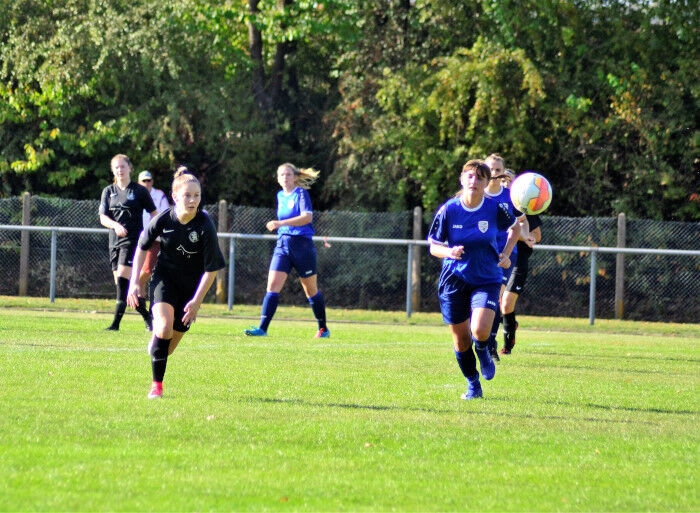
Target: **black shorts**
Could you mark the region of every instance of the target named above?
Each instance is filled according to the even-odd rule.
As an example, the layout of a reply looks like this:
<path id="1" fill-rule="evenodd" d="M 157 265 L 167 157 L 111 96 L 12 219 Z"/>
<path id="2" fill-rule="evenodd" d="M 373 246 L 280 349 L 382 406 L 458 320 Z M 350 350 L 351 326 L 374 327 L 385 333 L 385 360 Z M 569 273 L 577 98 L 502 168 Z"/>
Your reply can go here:
<path id="1" fill-rule="evenodd" d="M 505 291 L 521 295 L 524 290 L 526 281 L 529 271 L 529 254 L 518 254 L 517 264 L 514 266 L 505 288 Z"/>
<path id="2" fill-rule="evenodd" d="M 172 306 L 174 310 L 174 315 L 173 330 L 184 333 L 188 331 L 191 326 L 183 324 L 182 319 L 184 315 L 184 307 L 193 297 L 196 291 L 196 287 L 187 286 L 183 286 L 175 279 L 165 277 L 156 269 L 152 276 L 150 284 L 150 297 L 151 305 L 158 303 L 166 303 Z"/>
<path id="3" fill-rule="evenodd" d="M 117 271 L 119 264 L 128 267 L 133 267 L 133 261 L 137 244 L 137 239 L 124 244 L 123 242 L 117 246 L 110 246 L 110 262 L 112 270 Z"/>

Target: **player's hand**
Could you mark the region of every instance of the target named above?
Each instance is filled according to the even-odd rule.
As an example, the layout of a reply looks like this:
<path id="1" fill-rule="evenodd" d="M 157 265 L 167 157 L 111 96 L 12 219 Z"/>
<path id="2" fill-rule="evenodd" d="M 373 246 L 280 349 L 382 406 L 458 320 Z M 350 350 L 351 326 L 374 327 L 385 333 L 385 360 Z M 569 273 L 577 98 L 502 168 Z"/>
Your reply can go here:
<path id="1" fill-rule="evenodd" d="M 464 253 L 464 247 L 462 246 L 457 246 L 449 248 L 449 253 L 450 258 L 457 260 L 460 260 L 462 256 Z"/>
<path id="2" fill-rule="evenodd" d="M 528 247 L 532 248 L 536 243 L 534 236 L 530 235 L 524 239 L 523 240 Z"/>
<path id="3" fill-rule="evenodd" d="M 196 321 L 196 318 L 200 305 L 193 301 L 189 301 L 184 308 L 184 313 L 182 321 L 185 326 L 189 326 Z"/>
<path id="4" fill-rule="evenodd" d="M 273 221 L 269 221 L 266 225 L 266 229 L 267 227 L 268 231 L 272 231 L 276 230 L 279 226 L 279 222 L 275 220 L 271 220 Z"/>
<path id="5" fill-rule="evenodd" d="M 127 295 L 126 301 L 128 306 L 135 308 L 138 306 L 139 302 L 140 291 L 140 287 L 138 283 L 130 283 Z"/>
<path id="6" fill-rule="evenodd" d="M 500 267 L 506 269 L 510 268 L 511 264 L 510 258 L 506 256 L 501 253 L 500 255 L 499 253 L 499 258 L 498 267 Z"/>
<path id="7" fill-rule="evenodd" d="M 120 224 L 118 222 L 114 229 L 115 232 L 118 237 L 125 237 L 127 234 L 127 230 Z"/>

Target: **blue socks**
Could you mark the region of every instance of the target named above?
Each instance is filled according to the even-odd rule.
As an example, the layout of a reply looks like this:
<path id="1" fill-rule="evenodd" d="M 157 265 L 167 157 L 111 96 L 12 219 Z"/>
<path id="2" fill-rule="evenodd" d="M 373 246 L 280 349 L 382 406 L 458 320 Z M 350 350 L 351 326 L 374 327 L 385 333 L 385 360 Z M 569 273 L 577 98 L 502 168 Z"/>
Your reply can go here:
<path id="1" fill-rule="evenodd" d="M 476 368 L 476 358 L 472 349 L 470 348 L 469 350 L 462 352 L 455 351 L 455 355 L 457 362 L 464 377 L 469 380 L 478 379 L 479 374 Z"/>
<path id="2" fill-rule="evenodd" d="M 269 326 L 276 311 L 279 301 L 279 293 L 268 292 L 265 296 L 262 304 L 262 308 L 260 326 L 259 326 L 263 331 L 267 332 Z"/>
<path id="3" fill-rule="evenodd" d="M 318 323 L 319 329 L 323 328 L 327 330 L 326 321 L 325 302 L 321 292 L 319 290 L 316 295 L 307 299 L 313 311 L 315 317 Z"/>

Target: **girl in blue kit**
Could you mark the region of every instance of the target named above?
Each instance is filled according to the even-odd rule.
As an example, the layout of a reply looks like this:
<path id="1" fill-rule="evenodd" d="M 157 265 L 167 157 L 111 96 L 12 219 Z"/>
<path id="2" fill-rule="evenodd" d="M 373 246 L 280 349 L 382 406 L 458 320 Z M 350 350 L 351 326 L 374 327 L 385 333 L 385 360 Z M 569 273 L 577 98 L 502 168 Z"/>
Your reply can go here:
<path id="1" fill-rule="evenodd" d="M 489 167 L 481 160 L 470 160 L 463 166 L 460 181 L 463 188 L 458 195 L 441 206 L 434 219 L 429 232 L 430 253 L 444 260 L 438 286 L 439 301 L 444 322 L 450 326 L 457 362 L 467 382 L 467 389 L 461 398 L 466 400 L 482 397 L 482 390 L 476 365 L 476 356 L 480 362 L 481 372 L 487 381 L 495 376 L 495 365 L 488 348 L 488 342 L 498 302 L 502 276 L 502 269 L 510 266 L 510 255 L 519 237 L 520 227 L 511 211 L 486 196 L 484 192 L 491 175 Z M 499 252 L 497 241 L 498 230 L 509 229 L 508 237 L 505 247 Z"/>
<path id="2" fill-rule="evenodd" d="M 269 327 L 278 305 L 279 295 L 292 268 L 296 269 L 302 286 L 313 311 L 318 324 L 317 338 L 327 338 L 331 335 L 326 324 L 325 304 L 323 296 L 317 285 L 317 260 L 316 251 L 312 238 L 314 231 L 312 222 L 313 214 L 310 196 L 307 190 L 318 177 L 319 173 L 312 169 L 299 169 L 291 163 L 284 163 L 277 170 L 277 179 L 282 189 L 277 196 L 277 220 L 271 220 L 265 225 L 269 231 L 277 230 L 278 240 L 270 262 L 266 294 L 263 301 L 260 325 L 243 331 L 247 336 L 266 336 Z"/>

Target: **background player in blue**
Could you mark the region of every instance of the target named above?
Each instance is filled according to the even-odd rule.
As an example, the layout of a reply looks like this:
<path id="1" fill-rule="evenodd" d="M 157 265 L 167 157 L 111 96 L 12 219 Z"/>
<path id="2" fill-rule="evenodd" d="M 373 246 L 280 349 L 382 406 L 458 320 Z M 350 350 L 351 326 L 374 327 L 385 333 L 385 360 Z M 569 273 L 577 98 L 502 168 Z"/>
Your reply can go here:
<path id="1" fill-rule="evenodd" d="M 153 382 L 148 398 L 160 398 L 163 392 L 162 384 L 168 359 L 195 320 L 205 296 L 215 279 L 217 271 L 225 267 L 225 260 L 220 250 L 216 228 L 208 215 L 199 209 L 201 201 L 201 185 L 195 176 L 186 171 L 177 171 L 172 186 L 172 195 L 175 205 L 159 214 L 143 232 L 139 240 L 134 262 L 127 299 L 129 306 L 136 307 L 139 302 L 140 289 L 139 276 L 150 246 L 160 237 L 160 250 L 150 283 L 150 294 L 153 316 L 153 334 L 149 348 L 151 359 Z"/>
<path id="2" fill-rule="evenodd" d="M 110 261 L 116 287 L 116 300 L 114 318 L 107 330 L 118 330 L 126 307 L 126 299 L 135 251 L 138 239 L 143 227 L 143 210 L 149 213 L 151 218 L 157 213 L 156 208 L 149 192 L 144 186 L 131 181 L 132 164 L 126 155 L 118 154 L 111 159 L 111 169 L 114 176 L 114 183 L 106 187 L 102 192 L 99 213 L 100 222 L 105 227 L 110 229 L 109 238 Z M 147 328 L 151 329 L 151 315 L 142 298 L 136 309 L 142 316 Z"/>
<path id="3" fill-rule="evenodd" d="M 492 324 L 497 308 L 503 268 L 510 267 L 509 257 L 519 236 L 519 225 L 511 212 L 491 199 L 485 197 L 484 191 L 490 178 L 490 168 L 482 160 L 470 160 L 463 166 L 460 178 L 462 189 L 458 195 L 441 206 L 431 225 L 428 238 L 431 254 L 444 260 L 438 286 L 438 293 L 443 321 L 450 326 L 457 362 L 467 382 L 467 389 L 461 398 L 470 399 L 483 397 L 474 351 L 479 359 L 482 373 L 487 381 L 495 376 L 495 365 L 488 348 L 488 341 Z M 511 228 L 503 251 L 499 252 L 496 240 L 498 230 Z"/>
<path id="4" fill-rule="evenodd" d="M 269 231 L 277 230 L 278 240 L 270 262 L 266 294 L 263 300 L 260 325 L 243 331 L 248 336 L 265 336 L 277 308 L 281 291 L 292 268 L 296 269 L 306 296 L 310 304 L 318 324 L 317 338 L 326 338 L 330 336 L 326 323 L 325 301 L 317 285 L 317 260 L 316 251 L 312 238 L 314 231 L 312 222 L 313 212 L 310 197 L 307 190 L 317 178 L 319 173 L 312 169 L 299 169 L 291 163 L 285 163 L 277 168 L 277 180 L 282 189 L 277 195 L 277 220 L 271 220 L 265 225 Z"/>
<path id="5" fill-rule="evenodd" d="M 529 230 L 525 215 L 514 207 L 511 200 L 509 187 L 514 174 L 505 169 L 504 159 L 499 155 L 495 153 L 488 156 L 485 161 L 491 171 L 490 181 L 485 190 L 486 196 L 491 198 L 508 208 L 518 219 L 521 230 L 520 239 L 525 240 L 530 240 Z M 498 352 L 497 335 L 502 318 L 502 305 L 496 312 L 489 342 L 489 349 L 493 358 L 499 360 Z M 518 257 L 518 248 L 517 243 L 510 256 L 511 266 L 503 269 L 502 284 L 499 295 L 499 303 Z M 507 230 L 500 230 L 497 237 L 499 251 L 503 249 L 506 243 L 508 235 Z"/>

